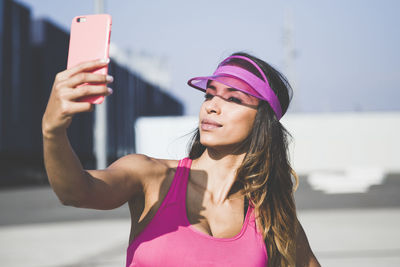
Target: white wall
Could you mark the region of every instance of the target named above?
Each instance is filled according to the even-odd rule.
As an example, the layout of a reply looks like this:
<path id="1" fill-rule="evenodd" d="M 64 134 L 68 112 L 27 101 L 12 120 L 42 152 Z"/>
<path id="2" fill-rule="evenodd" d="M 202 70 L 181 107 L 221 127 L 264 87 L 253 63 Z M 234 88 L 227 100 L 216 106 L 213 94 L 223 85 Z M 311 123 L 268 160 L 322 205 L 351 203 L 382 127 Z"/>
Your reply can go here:
<path id="1" fill-rule="evenodd" d="M 281 123 L 293 135 L 293 140 L 289 148 L 291 165 L 299 175 L 308 175 L 308 181 L 316 188 L 330 192 L 342 192 L 346 190 L 353 192 L 365 192 L 370 185 L 381 183 L 385 173 L 394 172 L 400 173 L 400 112 L 387 112 L 369 113 L 364 112 L 360 113 L 353 113 L 287 114 L 282 118 Z M 184 116 L 182 117 L 163 117 L 141 118 L 136 122 L 136 137 L 137 153 L 141 153 L 158 158 L 180 159 L 186 156 L 186 147 L 190 137 L 190 132 L 197 127 L 197 117 Z M 347 189 L 339 188 L 345 184 Z"/>
<path id="2" fill-rule="evenodd" d="M 193 116 L 172 116 L 170 117 L 142 117 L 137 120 L 135 125 L 136 143 L 136 153 L 145 154 L 152 157 L 170 159 L 180 159 L 186 156 L 186 147 L 191 136 L 191 132 L 197 128 L 197 117 Z"/>
<path id="3" fill-rule="evenodd" d="M 282 124 L 290 131 L 294 138 L 294 141 L 291 147 L 291 153 L 295 168 L 300 172 L 306 172 L 318 170 L 342 170 L 351 167 L 376 167 L 383 168 L 390 172 L 400 172 L 400 157 L 399 153 L 400 149 L 400 112 L 396 113 L 343 113 L 323 114 L 305 115 L 295 114 L 283 117 Z"/>

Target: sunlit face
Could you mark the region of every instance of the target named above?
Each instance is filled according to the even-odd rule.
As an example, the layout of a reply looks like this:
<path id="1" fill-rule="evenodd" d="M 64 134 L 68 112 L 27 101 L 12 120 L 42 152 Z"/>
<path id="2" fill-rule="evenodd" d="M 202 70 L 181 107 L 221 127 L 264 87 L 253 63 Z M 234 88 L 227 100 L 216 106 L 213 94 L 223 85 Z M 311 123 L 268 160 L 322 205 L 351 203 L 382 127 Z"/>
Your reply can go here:
<path id="1" fill-rule="evenodd" d="M 201 107 L 199 118 L 200 141 L 204 146 L 211 147 L 234 147 L 242 143 L 251 132 L 257 111 L 257 107 L 259 102 L 257 98 L 238 90 L 232 88 L 216 81 L 211 81 L 208 85 L 205 95 L 205 99 Z M 247 91 L 252 89 L 246 84 L 233 78 L 223 78 L 226 79 L 232 79 L 226 81 L 230 84 L 237 84 Z"/>

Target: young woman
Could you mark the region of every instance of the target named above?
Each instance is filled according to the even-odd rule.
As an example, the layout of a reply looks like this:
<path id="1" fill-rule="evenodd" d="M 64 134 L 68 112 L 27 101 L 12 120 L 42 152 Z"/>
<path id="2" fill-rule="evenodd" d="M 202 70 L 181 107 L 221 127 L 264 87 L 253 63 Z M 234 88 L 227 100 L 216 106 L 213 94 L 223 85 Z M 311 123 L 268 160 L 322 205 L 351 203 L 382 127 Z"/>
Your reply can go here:
<path id="1" fill-rule="evenodd" d="M 298 178 L 288 162 L 288 133 L 279 121 L 287 111 L 292 95 L 292 90 L 285 77 L 264 61 L 245 53 L 235 53 L 220 63 L 212 76 L 192 78 L 187 84 L 206 93 L 199 114 L 199 125 L 193 137 L 188 157 L 178 160 L 157 159 L 138 154 L 130 154 L 119 159 L 103 170 L 84 170 L 69 144 L 66 132 L 74 114 L 94 110 L 91 103 L 75 102 L 77 98 L 88 95 L 99 94 L 110 95 L 105 85 L 76 86 L 86 82 L 102 84 L 112 82 L 112 77 L 88 72 L 109 63 L 105 60 L 88 62 L 57 74 L 42 123 L 45 165 L 51 186 L 64 205 L 97 209 L 114 209 L 128 201 L 132 223 L 126 266 L 320 266 L 311 249 L 304 231 L 297 218 L 293 194 L 298 185 Z M 292 176 L 297 182 L 293 188 Z"/>

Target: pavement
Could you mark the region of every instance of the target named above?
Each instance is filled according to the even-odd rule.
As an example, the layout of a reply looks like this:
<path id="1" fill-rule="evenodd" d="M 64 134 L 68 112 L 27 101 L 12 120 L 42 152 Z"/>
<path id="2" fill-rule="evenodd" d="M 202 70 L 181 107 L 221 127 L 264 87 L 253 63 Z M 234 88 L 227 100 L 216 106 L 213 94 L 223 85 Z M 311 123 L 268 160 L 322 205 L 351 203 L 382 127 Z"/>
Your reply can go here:
<path id="1" fill-rule="evenodd" d="M 124 266 L 130 228 L 129 210 L 126 204 L 115 210 L 103 211 L 75 208 L 61 205 L 51 188 L 47 186 L 34 187 L 4 188 L 0 189 L 0 266 L 15 267 L 105 267 Z M 308 182 L 306 177 L 300 177 L 300 185 L 295 194 L 298 216 L 306 233 L 312 249 L 322 266 L 366 266 L 400 266 L 400 231 L 398 227 L 400 220 L 400 174 L 390 174 L 378 185 L 372 185 L 365 193 L 354 193 L 328 194 L 320 190 L 315 190 Z"/>

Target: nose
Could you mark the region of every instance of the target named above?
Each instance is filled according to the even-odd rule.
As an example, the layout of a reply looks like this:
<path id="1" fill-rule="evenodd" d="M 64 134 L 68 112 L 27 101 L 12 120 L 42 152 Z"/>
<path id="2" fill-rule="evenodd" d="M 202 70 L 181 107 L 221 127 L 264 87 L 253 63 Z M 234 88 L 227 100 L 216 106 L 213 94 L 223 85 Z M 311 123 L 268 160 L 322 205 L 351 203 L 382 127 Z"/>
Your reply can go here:
<path id="1" fill-rule="evenodd" d="M 205 108 L 208 114 L 209 113 L 215 113 L 219 114 L 221 110 L 221 101 L 223 101 L 220 96 L 216 95 L 215 94 L 212 98 L 205 102 Z"/>

